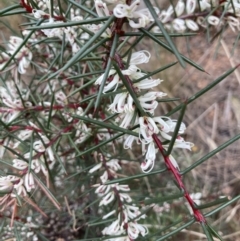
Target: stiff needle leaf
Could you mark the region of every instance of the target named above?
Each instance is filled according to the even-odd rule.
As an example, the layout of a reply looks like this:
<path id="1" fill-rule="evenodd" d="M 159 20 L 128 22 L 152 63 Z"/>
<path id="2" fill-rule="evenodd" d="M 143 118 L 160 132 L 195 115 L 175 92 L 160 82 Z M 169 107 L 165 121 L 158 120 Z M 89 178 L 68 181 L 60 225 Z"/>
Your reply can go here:
<path id="1" fill-rule="evenodd" d="M 170 37 L 160 21 L 159 22 L 158 17 L 152 5 L 149 0 L 144 0 L 145 3 L 154 19 L 156 23 L 160 29 L 165 38 L 173 52 L 176 56 L 179 62 L 184 69 L 186 66 L 186 65 L 183 59 L 179 53 L 177 49 L 173 43 Z"/>

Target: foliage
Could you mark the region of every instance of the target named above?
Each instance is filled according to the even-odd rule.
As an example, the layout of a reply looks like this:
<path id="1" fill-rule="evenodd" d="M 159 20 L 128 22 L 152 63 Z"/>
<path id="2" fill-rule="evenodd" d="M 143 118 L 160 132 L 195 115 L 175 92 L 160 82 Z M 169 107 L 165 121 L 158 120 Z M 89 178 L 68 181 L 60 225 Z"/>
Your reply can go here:
<path id="1" fill-rule="evenodd" d="M 0 180 L 0 198 L 2 225 L 0 229 L 2 233 L 2 240 L 56 240 L 60 238 L 67 240 L 107 240 L 111 241 L 152 240 L 164 240 L 187 228 L 191 229 L 195 223 L 200 223 L 203 232 L 208 240 L 222 239 L 207 218 L 239 199 L 239 195 L 231 199 L 223 197 L 201 204 L 202 192 L 190 193 L 184 183 L 183 176 L 205 162 L 211 157 L 240 138 L 240 133 L 182 170 L 178 160 L 182 154 L 182 148 L 190 151 L 194 144 L 185 140 L 183 136 L 187 126 L 182 122 L 188 105 L 213 88 L 233 72 L 238 66 L 234 67 L 221 75 L 207 86 L 187 99 L 168 98 L 166 93 L 159 91 L 159 86 L 163 80 L 155 77 L 161 72 L 169 68 L 174 68 L 177 62 L 185 69 L 188 64 L 203 72 L 203 68 L 179 52 L 173 42 L 173 37 L 182 38 L 206 29 L 208 34 L 218 34 L 228 26 L 234 31 L 239 31 L 239 19 L 240 5 L 237 1 L 179 0 L 175 5 L 171 4 L 165 9 L 147 0 L 124 1 L 110 0 L 81 1 L 23 0 L 0 11 L 0 17 L 23 14 L 27 22 L 21 24 L 21 34 L 17 36 L 10 36 L 9 41 L 1 46 L 0 65 L 1 75 L 0 98 L 1 102 L 0 159 L 2 165 Z M 146 70 L 151 58 L 151 49 L 143 49 L 141 42 L 144 38 L 150 40 L 176 56 L 177 61 L 159 67 L 151 72 Z M 177 107 L 159 114 L 159 106 L 166 106 L 173 101 Z M 178 207 L 177 215 L 174 206 Z M 173 119 L 173 114 L 179 118 Z"/>

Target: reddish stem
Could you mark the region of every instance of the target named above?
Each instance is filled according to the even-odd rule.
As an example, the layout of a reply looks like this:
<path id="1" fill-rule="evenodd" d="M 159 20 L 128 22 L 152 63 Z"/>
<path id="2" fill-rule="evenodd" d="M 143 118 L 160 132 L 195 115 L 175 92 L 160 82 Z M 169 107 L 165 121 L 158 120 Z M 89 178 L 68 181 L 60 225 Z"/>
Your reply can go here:
<path id="1" fill-rule="evenodd" d="M 201 211 L 197 209 L 195 204 L 193 200 L 189 194 L 182 180 L 182 176 L 179 172 L 174 166 L 171 161 L 169 157 L 165 155 L 164 149 L 160 140 L 156 134 L 153 134 L 152 136 L 158 148 L 164 159 L 166 165 L 168 169 L 173 175 L 175 179 L 178 184 L 179 188 L 184 192 L 184 195 L 189 204 L 192 209 L 196 221 L 206 223 L 206 220 Z"/>

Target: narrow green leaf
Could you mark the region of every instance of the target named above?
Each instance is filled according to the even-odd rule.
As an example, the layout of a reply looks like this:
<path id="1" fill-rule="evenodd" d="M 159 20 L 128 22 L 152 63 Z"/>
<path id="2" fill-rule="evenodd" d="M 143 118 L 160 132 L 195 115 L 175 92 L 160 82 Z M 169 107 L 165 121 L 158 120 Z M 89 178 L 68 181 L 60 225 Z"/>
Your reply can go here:
<path id="1" fill-rule="evenodd" d="M 238 64 L 236 67 L 232 68 L 231 69 L 227 71 L 222 75 L 212 82 L 207 86 L 192 96 L 188 99 L 187 105 L 189 104 L 204 94 L 211 89 L 216 85 L 226 78 L 228 76 L 233 72 L 240 66 Z M 180 104 L 168 113 L 167 112 L 166 116 L 170 116 L 176 112 L 181 109 L 183 104 Z"/>
<path id="2" fill-rule="evenodd" d="M 173 53 L 172 49 L 165 43 L 157 38 L 151 33 L 146 30 L 142 28 L 139 30 L 142 32 L 147 36 L 160 45 L 169 51 Z M 203 68 L 188 58 L 184 56 L 181 54 L 179 54 L 181 57 L 183 59 L 188 63 L 196 68 L 201 71 L 205 72 Z"/>
<path id="3" fill-rule="evenodd" d="M 197 35 L 197 33 L 169 33 L 168 35 L 171 37 L 182 37 L 193 36 Z M 121 36 L 142 36 L 143 34 L 139 32 L 126 32 Z M 161 33 L 152 33 L 152 35 L 154 35 L 156 37 L 163 37 L 165 36 Z"/>
<path id="4" fill-rule="evenodd" d="M 222 237 L 208 224 L 207 223 L 207 227 L 210 233 L 215 237 L 222 241 L 223 241 Z"/>
<path id="5" fill-rule="evenodd" d="M 53 78 L 62 72 L 63 72 L 79 60 L 80 57 L 85 54 L 86 50 L 90 49 L 89 48 L 102 34 L 110 25 L 114 19 L 116 17 L 112 16 L 108 19 L 108 20 L 102 27 L 92 38 L 88 40 L 84 46 L 70 59 L 68 61 L 64 67 L 63 67 L 59 70 L 49 76 L 48 79 L 49 80 Z"/>
<path id="6" fill-rule="evenodd" d="M 124 183 L 129 181 L 130 180 L 139 179 L 144 177 L 153 175 L 165 172 L 168 170 L 165 168 L 157 171 L 146 173 L 138 174 L 133 176 L 122 178 L 114 179 L 105 183 L 105 185 L 108 185 L 116 183 Z"/>
<path id="7" fill-rule="evenodd" d="M 187 222 L 181 226 L 168 233 L 164 235 L 160 238 L 155 240 L 156 241 L 162 241 L 167 239 L 167 238 L 172 236 L 178 233 L 182 230 L 188 227 L 194 223 L 196 221 L 193 219 Z"/>
<path id="8" fill-rule="evenodd" d="M 32 174 L 34 177 L 34 178 L 38 184 L 39 186 L 46 195 L 58 210 L 61 210 L 61 207 L 59 203 L 55 197 L 46 186 L 38 177 L 33 171 Z"/>
<path id="9" fill-rule="evenodd" d="M 12 5 L 1 10 L 0 11 L 0 17 L 4 14 L 14 9 L 19 8 L 22 6 L 19 4 L 15 4 L 13 5 Z"/>
<path id="10" fill-rule="evenodd" d="M 114 39 L 111 46 L 111 49 L 107 64 L 104 75 L 103 74 L 103 79 L 101 83 L 100 87 L 98 91 L 97 97 L 94 108 L 94 112 L 97 112 L 98 110 L 102 95 L 103 95 L 103 91 L 105 84 L 106 81 L 109 75 L 110 70 L 112 66 L 112 61 L 114 57 L 118 41 L 118 36 L 117 33 L 114 37 Z"/>
<path id="11" fill-rule="evenodd" d="M 134 102 L 134 103 L 139 111 L 140 111 L 142 116 L 148 116 L 143 109 L 133 89 L 132 88 L 131 83 L 128 83 L 128 82 L 125 77 L 122 73 L 119 67 L 116 63 L 113 63 L 113 65 L 124 85 L 131 96 L 133 98 Z"/>
<path id="12" fill-rule="evenodd" d="M 5 13 L 0 16 L 3 17 L 14 15 L 18 15 L 22 14 L 27 13 L 26 10 L 20 9 L 21 10 L 17 10 L 6 12 Z"/>
<path id="13" fill-rule="evenodd" d="M 74 157 L 78 157 L 86 154 L 89 153 L 94 152 L 92 151 L 96 150 L 101 147 L 106 145 L 107 143 L 111 142 L 125 134 L 122 133 L 120 134 L 113 136 L 115 137 L 110 138 L 107 140 L 100 143 L 99 144 L 92 147 L 88 147 L 88 149 L 84 151 L 83 151 L 79 154 Z"/>
<path id="14" fill-rule="evenodd" d="M 174 62 L 172 63 L 171 63 L 160 68 L 155 70 L 155 71 L 150 72 L 152 73 L 147 74 L 142 77 L 138 79 L 133 81 L 133 83 L 137 83 L 140 82 L 140 81 L 152 76 L 160 72 L 162 72 L 162 71 L 167 69 L 173 66 L 179 62 Z"/>
<path id="15" fill-rule="evenodd" d="M 48 29 L 61 28 L 73 26 L 79 26 L 89 24 L 98 24 L 100 22 L 105 21 L 109 19 L 109 17 L 99 17 L 101 18 L 92 19 L 77 21 L 65 22 L 61 23 L 47 24 L 39 26 L 34 27 L 30 27 L 26 29 L 28 30 L 37 30 Z"/>
<path id="16" fill-rule="evenodd" d="M 171 39 L 161 22 L 160 22 L 156 13 L 152 5 L 149 0 L 144 0 L 145 3 L 150 12 L 154 19 L 156 24 L 157 24 L 163 34 L 171 49 L 171 50 L 175 55 L 179 61 L 179 62 L 184 69 L 186 66 L 184 61 L 182 57 L 179 53 L 177 49 Z"/>
<path id="17" fill-rule="evenodd" d="M 214 155 L 224 149 L 231 144 L 236 141 L 240 139 L 240 134 L 237 135 L 226 142 L 219 146 L 215 149 L 207 154 L 190 166 L 183 171 L 182 170 L 181 175 L 184 175 L 201 164 L 202 163 L 207 160 Z"/>
<path id="18" fill-rule="evenodd" d="M 224 204 L 209 212 L 203 215 L 206 217 L 212 216 L 214 214 L 220 211 L 224 208 L 230 205 L 240 199 L 240 195 L 237 196 L 230 200 L 226 203 L 224 203 Z"/>
<path id="19" fill-rule="evenodd" d="M 72 117 L 82 120 L 89 123 L 109 129 L 121 132 L 122 133 L 132 135 L 138 137 L 138 134 L 137 133 L 132 131 L 128 129 L 122 128 L 116 125 L 110 124 L 108 124 L 104 122 L 98 120 L 92 119 L 82 116 L 76 115 L 72 115 Z"/>
<path id="20" fill-rule="evenodd" d="M 88 13 L 94 17 L 100 18 L 99 17 L 96 13 L 92 11 L 88 8 L 86 7 L 82 4 L 80 4 L 73 0 L 68 0 L 68 2 L 73 4 L 75 6 L 81 9 L 82 10 L 84 11 L 82 12 L 87 12 Z"/>
<path id="21" fill-rule="evenodd" d="M 202 222 L 200 223 L 206 236 L 208 241 L 214 241 L 212 236 L 207 227 L 207 224 Z"/>
<path id="22" fill-rule="evenodd" d="M 174 130 L 172 137 L 170 141 L 168 149 L 166 153 L 166 154 L 168 157 L 171 153 L 175 142 L 177 137 L 179 134 L 179 130 L 182 123 L 183 117 L 187 106 L 187 102 L 186 102 L 182 104 L 184 105 L 183 106 L 181 110 L 180 115 L 177 121 L 177 123 Z"/>
<path id="23" fill-rule="evenodd" d="M 52 113 L 53 109 L 54 101 L 54 94 L 51 99 L 51 103 L 49 109 L 48 117 L 47 122 L 47 129 L 51 128 L 50 127 Z"/>
<path id="24" fill-rule="evenodd" d="M 103 37 L 103 39 L 99 41 L 94 45 L 86 50 L 81 56 L 82 57 L 79 57 L 78 61 L 81 61 L 79 60 L 83 61 L 83 58 L 89 54 L 90 53 L 91 53 L 97 48 L 102 45 L 107 41 L 108 41 L 108 39 L 104 39 Z"/>
<path id="25" fill-rule="evenodd" d="M 211 207 L 217 205 L 224 203 L 225 203 L 230 200 L 228 197 L 223 197 L 225 198 L 221 198 L 205 204 L 199 205 L 197 205 L 198 210 L 199 209 L 203 209 Z"/>
<path id="26" fill-rule="evenodd" d="M 143 34 L 137 38 L 133 43 L 131 43 L 130 47 L 128 49 L 122 56 L 123 57 L 127 56 L 132 50 L 136 45 L 137 47 L 138 42 L 139 44 L 140 42 L 145 36 L 145 34 Z M 147 31 L 150 32 L 150 31 L 155 25 L 154 23 L 152 24 L 148 27 Z"/>

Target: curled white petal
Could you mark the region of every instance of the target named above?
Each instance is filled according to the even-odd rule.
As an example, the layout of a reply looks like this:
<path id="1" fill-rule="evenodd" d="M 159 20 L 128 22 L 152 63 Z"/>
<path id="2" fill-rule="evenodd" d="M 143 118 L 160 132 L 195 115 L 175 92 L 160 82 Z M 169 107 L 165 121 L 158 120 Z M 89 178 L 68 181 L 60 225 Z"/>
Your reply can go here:
<path id="1" fill-rule="evenodd" d="M 190 30 L 194 31 L 198 31 L 199 29 L 198 25 L 192 20 L 188 19 L 186 20 L 185 21 L 186 25 Z"/>
<path id="2" fill-rule="evenodd" d="M 207 20 L 210 25 L 214 25 L 215 26 L 219 25 L 220 21 L 220 19 L 218 17 L 214 16 L 209 16 Z"/>
<path id="3" fill-rule="evenodd" d="M 187 14 L 190 14 L 194 12 L 196 7 L 196 0 L 187 0 L 186 7 Z"/>
<path id="4" fill-rule="evenodd" d="M 155 160 L 149 159 L 141 163 L 141 168 L 144 173 L 148 173 L 154 168 Z"/>

